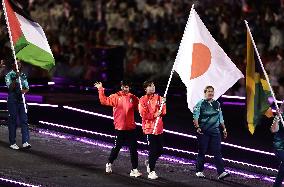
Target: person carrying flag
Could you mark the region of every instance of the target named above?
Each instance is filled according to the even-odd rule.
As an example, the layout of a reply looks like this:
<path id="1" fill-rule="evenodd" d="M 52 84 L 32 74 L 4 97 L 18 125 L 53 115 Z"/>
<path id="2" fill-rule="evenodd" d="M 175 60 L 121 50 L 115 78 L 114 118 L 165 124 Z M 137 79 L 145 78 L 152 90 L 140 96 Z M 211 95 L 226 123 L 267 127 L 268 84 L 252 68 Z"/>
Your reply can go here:
<path id="1" fill-rule="evenodd" d="M 279 167 L 278 173 L 274 183 L 273 187 L 281 187 L 284 177 L 284 129 L 283 125 L 280 120 L 280 117 L 278 116 L 282 115 L 282 118 L 284 118 L 284 114 L 283 112 L 284 108 L 284 104 L 282 102 L 282 104 L 277 112 L 277 114 L 274 118 L 271 128 L 271 132 L 274 133 L 274 137 L 273 144 L 275 150 L 275 154 L 277 158 L 281 161 L 281 163 Z"/>
<path id="2" fill-rule="evenodd" d="M 155 166 L 158 159 L 161 156 L 163 148 L 163 123 L 162 118 L 166 113 L 166 105 L 164 104 L 161 112 L 159 111 L 162 103 L 165 103 L 166 99 L 162 97 L 155 93 L 155 86 L 153 81 L 145 81 L 143 85 L 146 95 L 142 96 L 139 101 L 139 112 L 142 118 L 142 125 L 143 133 L 147 136 L 147 140 L 149 148 L 149 154 L 148 159 L 145 163 L 147 168 L 148 176 L 149 179 L 157 179 L 158 177 L 155 171 Z M 158 121 L 156 129 L 154 131 L 154 127 L 158 117 Z"/>
<path id="3" fill-rule="evenodd" d="M 17 61 L 19 70 L 17 73 L 16 64 L 13 64 L 13 68 L 5 77 L 5 81 L 8 88 L 8 101 L 7 99 L 8 111 L 9 117 L 8 118 L 9 140 L 11 149 L 18 150 L 19 148 L 16 142 L 17 117 L 19 117 L 19 121 L 21 126 L 23 148 L 27 149 L 32 147 L 30 146 L 29 139 L 28 118 L 26 113 L 23 99 L 24 95 L 25 94 L 29 91 L 29 87 L 26 75 L 25 74 L 21 72 L 22 66 L 20 61 Z M 20 77 L 22 85 L 22 90 L 20 89 L 19 78 Z"/>

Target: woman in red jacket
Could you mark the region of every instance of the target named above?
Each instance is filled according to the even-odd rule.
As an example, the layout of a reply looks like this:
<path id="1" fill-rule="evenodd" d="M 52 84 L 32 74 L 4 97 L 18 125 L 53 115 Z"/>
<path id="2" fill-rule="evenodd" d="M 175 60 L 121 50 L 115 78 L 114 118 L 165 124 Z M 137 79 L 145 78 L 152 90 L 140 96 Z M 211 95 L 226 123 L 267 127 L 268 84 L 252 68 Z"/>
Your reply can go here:
<path id="1" fill-rule="evenodd" d="M 159 112 L 162 102 L 166 103 L 164 98 L 155 93 L 155 86 L 153 81 L 145 81 L 143 85 L 147 95 L 142 96 L 139 101 L 139 112 L 142 118 L 142 128 L 145 135 L 146 133 L 149 149 L 149 160 L 145 162 L 147 169 L 149 179 L 157 179 L 158 177 L 155 171 L 156 162 L 162 153 L 163 147 L 163 123 L 162 118 L 166 113 L 166 105 L 164 104 L 161 112 Z M 154 129 L 155 123 L 157 118 L 159 118 L 155 131 Z"/>
<path id="2" fill-rule="evenodd" d="M 108 161 L 106 165 L 106 173 L 112 173 L 112 164 L 117 157 L 120 150 L 124 143 L 128 143 L 130 151 L 132 167 L 133 168 L 130 173 L 130 176 L 134 177 L 138 177 L 142 175 L 137 169 L 138 165 L 137 141 L 136 134 L 136 125 L 134 119 L 134 110 L 138 110 L 138 105 L 139 99 L 134 95 L 129 92 L 130 88 L 130 83 L 125 81 L 121 81 L 121 91 L 118 92 L 107 97 L 104 92 L 104 89 L 101 82 L 97 82 L 94 86 L 98 88 L 99 95 L 99 99 L 102 105 L 113 106 L 114 125 L 116 133 L 115 144 L 111 151 Z"/>

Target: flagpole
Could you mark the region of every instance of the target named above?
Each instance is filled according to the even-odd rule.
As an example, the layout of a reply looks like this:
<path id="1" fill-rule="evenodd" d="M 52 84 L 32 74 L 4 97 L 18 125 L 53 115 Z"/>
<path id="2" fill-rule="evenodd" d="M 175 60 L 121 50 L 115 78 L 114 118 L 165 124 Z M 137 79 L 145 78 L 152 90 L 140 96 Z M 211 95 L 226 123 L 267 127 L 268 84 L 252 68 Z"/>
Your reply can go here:
<path id="1" fill-rule="evenodd" d="M 245 23 L 252 41 L 256 54 L 260 63 L 261 67 L 266 79 L 270 89 L 275 105 L 277 110 L 279 111 L 279 106 L 278 108 L 277 101 L 275 95 L 275 94 L 269 80 L 269 78 L 267 74 L 267 72 L 266 72 L 261 59 L 259 54 L 255 43 L 249 27 L 248 24 L 248 23 L 245 19 Z M 282 116 L 283 115 L 279 115 L 283 126 L 284 126 L 284 122 Z"/>
<path id="2" fill-rule="evenodd" d="M 19 74 L 18 79 L 20 86 L 21 92 L 22 90 L 22 86 L 21 79 L 20 75 L 19 68 L 16 58 L 16 55 L 13 42 L 12 37 L 9 21 L 7 13 L 5 4 L 4 0 L 2 0 L 2 4 L 5 16 L 5 18 L 8 30 L 9 36 L 12 52 L 14 59 L 16 67 L 17 74 Z M 23 104 L 24 102 L 25 113 L 27 113 L 27 109 L 25 100 L 24 93 L 20 93 L 22 94 Z"/>
<path id="3" fill-rule="evenodd" d="M 170 77 L 169 77 L 166 89 L 163 97 L 166 98 L 166 97 L 170 83 L 173 75 L 174 69 L 175 64 L 174 66 L 173 64 L 173 67 L 171 71 Z M 156 119 L 153 131 L 152 135 L 153 134 L 155 134 L 157 127 L 158 121 L 160 117 L 159 115 Z M 159 108 L 159 113 L 161 113 L 164 105 L 165 104 L 164 99 L 163 99 L 161 103 L 160 110 Z"/>
<path id="4" fill-rule="evenodd" d="M 169 77 L 166 89 L 164 93 L 164 96 L 162 97 L 166 98 L 168 90 L 173 74 L 173 73 L 175 70 L 175 66 L 176 62 L 175 61 Z M 152 134 L 155 134 L 157 127 L 157 125 L 160 117 L 159 115 L 156 119 L 154 127 Z M 165 103 L 163 99 L 159 110 L 159 114 L 161 114 L 163 107 Z M 194 3 L 191 8 L 190 14 L 191 16 L 192 11 L 194 8 Z"/>

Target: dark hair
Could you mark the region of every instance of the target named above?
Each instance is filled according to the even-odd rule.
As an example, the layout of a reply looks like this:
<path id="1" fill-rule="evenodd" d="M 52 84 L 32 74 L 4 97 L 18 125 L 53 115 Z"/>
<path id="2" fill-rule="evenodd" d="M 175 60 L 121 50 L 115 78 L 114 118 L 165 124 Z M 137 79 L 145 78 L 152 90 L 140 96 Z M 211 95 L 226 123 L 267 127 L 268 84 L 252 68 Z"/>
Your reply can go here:
<path id="1" fill-rule="evenodd" d="M 131 87 L 132 84 L 131 83 L 129 80 L 122 80 L 120 83 L 121 86 L 127 86 Z"/>
<path id="2" fill-rule="evenodd" d="M 143 85 L 144 90 L 149 86 L 152 84 L 154 84 L 154 81 L 150 80 L 148 80 L 144 82 Z"/>
<path id="3" fill-rule="evenodd" d="M 212 86 L 206 86 L 204 90 L 204 93 L 206 93 L 208 89 L 211 89 L 209 88 L 213 89 L 214 92 L 214 87 Z"/>

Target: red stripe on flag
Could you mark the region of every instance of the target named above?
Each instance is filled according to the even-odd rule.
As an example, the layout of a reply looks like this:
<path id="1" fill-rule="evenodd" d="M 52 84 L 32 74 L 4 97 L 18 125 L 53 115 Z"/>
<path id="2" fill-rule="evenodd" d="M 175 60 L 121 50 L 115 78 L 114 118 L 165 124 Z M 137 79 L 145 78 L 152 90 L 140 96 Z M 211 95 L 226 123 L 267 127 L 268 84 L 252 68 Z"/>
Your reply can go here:
<path id="1" fill-rule="evenodd" d="M 20 24 L 17 17 L 16 18 L 16 14 L 12 8 L 8 0 L 4 0 L 5 8 L 6 6 L 7 15 L 9 23 L 11 33 L 12 37 L 12 40 L 15 47 L 16 43 L 18 40 L 23 34 L 21 29 Z"/>

